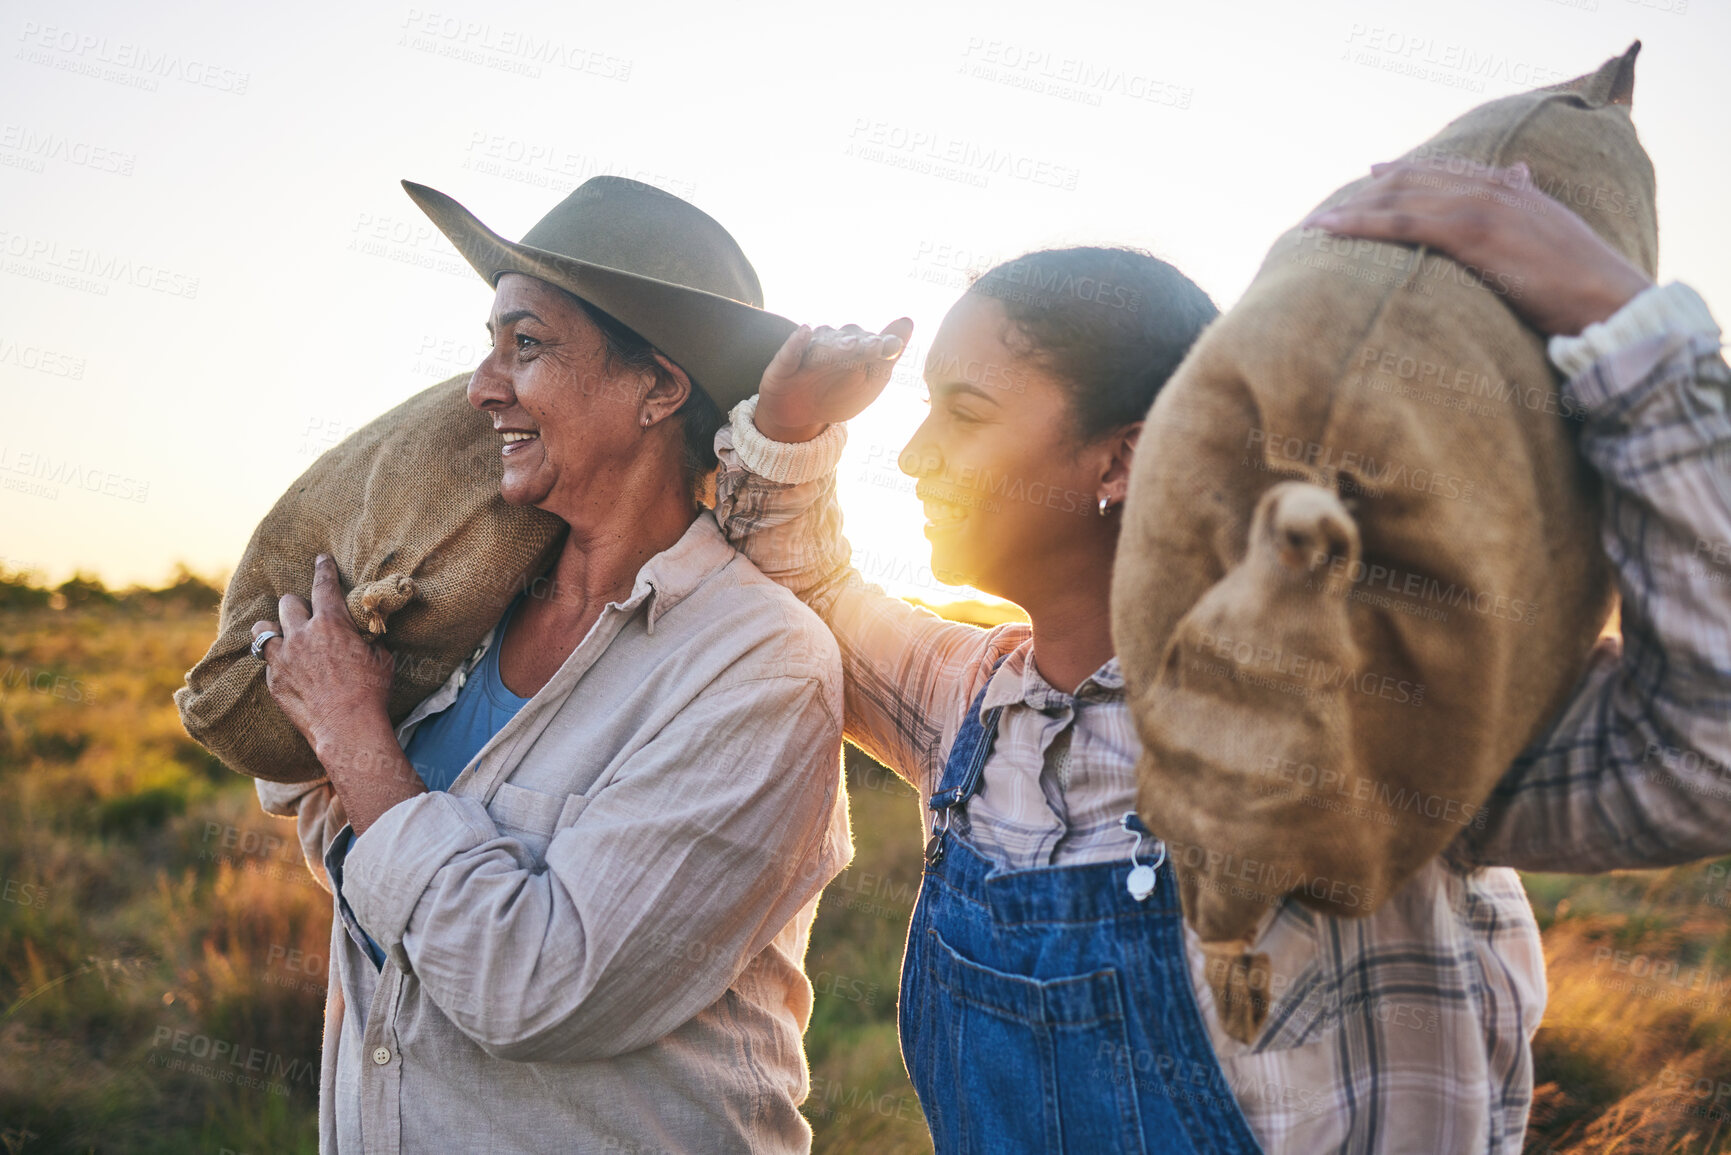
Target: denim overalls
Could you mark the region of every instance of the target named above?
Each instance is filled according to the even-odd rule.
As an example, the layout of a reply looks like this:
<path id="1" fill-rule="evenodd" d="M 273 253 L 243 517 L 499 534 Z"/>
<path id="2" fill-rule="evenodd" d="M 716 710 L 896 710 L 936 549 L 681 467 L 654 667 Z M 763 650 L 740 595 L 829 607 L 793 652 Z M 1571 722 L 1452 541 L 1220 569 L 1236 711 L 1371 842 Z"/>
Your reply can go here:
<path id="1" fill-rule="evenodd" d="M 1151 894 L 1139 902 L 1126 888 L 1132 865 L 1129 844 L 1122 862 L 1001 871 L 948 829 L 950 811 L 977 793 L 996 732 L 1000 708 L 980 719 L 984 688 L 971 704 L 930 805 L 935 813 L 925 872 L 911 923 L 900 992 L 899 1027 L 903 1054 L 939 1153 L 1108 1155 L 1119 1151 L 1161 1155 L 1251 1155 L 1259 1150 L 1217 1062 L 1194 998 L 1184 947 L 1177 889 L 1169 869 L 1158 869 Z"/>

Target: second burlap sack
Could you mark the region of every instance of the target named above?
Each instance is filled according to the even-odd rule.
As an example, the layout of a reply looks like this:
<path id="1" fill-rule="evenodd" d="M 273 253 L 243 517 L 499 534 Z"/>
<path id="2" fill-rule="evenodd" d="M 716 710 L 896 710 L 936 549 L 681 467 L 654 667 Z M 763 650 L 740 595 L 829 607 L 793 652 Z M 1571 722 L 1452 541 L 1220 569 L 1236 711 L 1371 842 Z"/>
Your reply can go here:
<path id="1" fill-rule="evenodd" d="M 249 652 L 253 622 L 278 619 L 278 598 L 290 592 L 309 599 L 314 556 L 324 551 L 335 559 L 351 617 L 364 638 L 381 642 L 395 660 L 387 711 L 394 723 L 446 681 L 500 618 L 513 597 L 549 567 L 567 528 L 558 517 L 533 508 L 507 506 L 500 495 L 500 442 L 487 417 L 468 404 L 467 373 L 424 390 L 360 429 L 321 456 L 291 487 L 260 523 L 228 585 L 221 605 L 218 638 L 174 697 L 187 732 L 235 771 L 278 782 L 307 781 L 324 773 L 312 750 L 269 696 L 262 666 Z"/>
<path id="2" fill-rule="evenodd" d="M 1232 1034 L 1253 1038 L 1268 1006 L 1267 973 L 1244 948 L 1262 915 L 1288 896 L 1335 915 L 1366 916 L 1481 815 L 1481 805 L 1513 759 L 1553 718 L 1577 683 L 1612 603 L 1611 577 L 1599 543 L 1598 484 L 1574 449 L 1579 425 L 1536 333 L 1508 305 L 1523 288 L 1428 251 L 1295 229 L 1277 241 L 1242 300 L 1207 331 L 1153 405 L 1135 459 L 1114 581 L 1112 626 L 1141 740 L 1139 812 L 1172 852 L 1188 918 L 1210 954 L 1209 977 Z M 1526 161 L 1536 185 L 1573 210 L 1637 265 L 1653 273 L 1657 247 L 1652 168 L 1628 116 L 1637 45 L 1584 78 L 1476 107 L 1411 154 L 1445 184 L 1458 172 Z M 1343 187 L 1324 204 L 1337 204 L 1365 182 Z"/>

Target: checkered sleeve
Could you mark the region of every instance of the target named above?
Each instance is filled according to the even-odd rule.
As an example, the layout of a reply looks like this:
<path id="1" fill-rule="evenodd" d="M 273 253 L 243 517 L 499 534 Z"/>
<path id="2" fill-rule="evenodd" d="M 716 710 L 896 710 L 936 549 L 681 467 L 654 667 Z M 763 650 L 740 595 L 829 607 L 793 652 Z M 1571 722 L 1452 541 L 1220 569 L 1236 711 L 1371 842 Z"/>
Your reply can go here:
<path id="1" fill-rule="evenodd" d="M 990 630 L 946 621 L 867 582 L 851 564 L 851 549 L 843 533 L 836 473 L 844 438 L 836 426 L 806 445 L 787 445 L 766 439 L 753 424 L 756 397 L 738 405 L 715 439 L 719 462 L 715 516 L 729 542 L 769 577 L 792 591 L 825 621 L 838 640 L 845 672 L 845 737 L 913 783 L 925 798 L 932 792 L 964 710 L 990 673 L 995 659 L 1026 637 L 1026 627 L 1012 625 Z"/>
<path id="2" fill-rule="evenodd" d="M 1610 321 L 1550 351 L 1565 369 L 1587 363 L 1565 386 L 1587 415 L 1579 446 L 1603 482 L 1603 544 L 1616 572 L 1621 600 L 1621 638 L 1602 639 L 1581 685 L 1550 730 L 1519 757 L 1488 801 L 1485 827 L 1467 832 L 1455 850 L 1471 861 L 1566 873 L 1663 866 L 1731 851 L 1731 437 L 1731 373 L 1721 355 L 1719 333 L 1700 298 L 1680 284 L 1645 292 Z"/>

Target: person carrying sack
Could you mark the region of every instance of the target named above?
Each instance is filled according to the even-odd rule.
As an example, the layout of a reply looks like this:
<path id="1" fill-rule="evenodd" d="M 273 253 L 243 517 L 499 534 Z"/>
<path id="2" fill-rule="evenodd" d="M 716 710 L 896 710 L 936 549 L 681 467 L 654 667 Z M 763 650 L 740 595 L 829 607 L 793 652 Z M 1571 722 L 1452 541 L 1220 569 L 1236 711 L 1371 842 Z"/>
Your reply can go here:
<path id="1" fill-rule="evenodd" d="M 731 235 L 691 204 L 636 181 L 598 176 L 577 189 L 516 244 L 495 235 L 452 199 L 417 184 L 407 190 L 494 290 L 489 351 L 468 382 L 468 399 L 497 429 L 505 501 L 553 513 L 569 526 L 552 567 L 515 600 L 472 656 L 394 729 L 386 710 L 392 657 L 357 634 L 329 557 L 315 564 L 311 604 L 284 595 L 277 620 L 255 623 L 253 653 L 266 664 L 269 692 L 317 755 L 325 775 L 309 783 L 257 782 L 265 810 L 295 818 L 310 868 L 335 897 L 319 1108 L 321 1152 L 809 1151 L 812 1132 L 797 1108 L 809 1085 L 801 1043 L 814 995 L 802 967 L 820 890 L 852 856 L 839 760 L 840 672 L 835 642 L 817 618 L 728 546 L 700 496 L 708 484 L 721 408 L 747 395 L 792 324 L 763 310 L 757 277 Z"/>
<path id="2" fill-rule="evenodd" d="M 1563 205 L 1497 171 L 1438 186 L 1398 164 L 1313 225 L 1340 233 L 1422 244 L 1526 286 L 1512 306 L 1544 333 L 1585 423 L 1580 447 L 1606 484 L 1605 540 L 1623 592 L 1623 640 L 1605 639 L 1567 708 L 1512 768 L 1476 825 L 1363 919 L 1324 914 L 1287 899 L 1268 918 L 1254 947 L 1272 960 L 1274 1003 L 1250 1042 L 1235 1039 L 1214 1000 L 1195 933 L 1182 926 L 1170 866 L 1135 826 L 1137 743 L 1107 622 L 1118 515 L 1143 413 L 1215 309 L 1200 290 L 1169 265 L 1127 250 L 1079 249 L 1034 253 L 986 272 L 948 313 L 926 357 L 931 410 L 899 458 L 925 507 L 934 574 L 1015 601 L 1031 620 L 988 630 L 943 621 L 869 585 L 851 565 L 835 491 L 842 426 L 879 394 L 912 325 L 796 332 L 721 433 L 717 515 L 730 541 L 822 615 L 841 643 L 846 679 L 845 735 L 916 787 L 930 836 L 902 974 L 902 1052 L 939 1152 L 1519 1152 L 1534 1085 L 1530 1041 L 1545 1007 L 1544 964 L 1532 911 L 1513 867 L 1584 870 L 1668 864 L 1731 850 L 1731 795 L 1712 780 L 1731 759 L 1722 713 L 1731 679 L 1731 604 L 1723 563 L 1700 564 L 1698 543 L 1731 541 L 1731 431 L 1718 329 L 1698 296 L 1680 284 L 1657 288 Z M 1698 752 L 1653 764 L 1651 748 Z"/>

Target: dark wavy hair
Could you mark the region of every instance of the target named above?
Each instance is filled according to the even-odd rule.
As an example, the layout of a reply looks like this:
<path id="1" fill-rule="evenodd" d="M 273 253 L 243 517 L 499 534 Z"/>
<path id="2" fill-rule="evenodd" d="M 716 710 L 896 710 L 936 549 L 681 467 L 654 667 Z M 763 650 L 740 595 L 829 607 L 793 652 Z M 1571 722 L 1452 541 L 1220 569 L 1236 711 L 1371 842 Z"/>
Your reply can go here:
<path id="1" fill-rule="evenodd" d="M 1035 251 L 996 266 L 974 280 L 967 291 L 999 300 L 1012 326 L 1005 342 L 1018 352 L 1032 357 L 1069 389 L 1075 438 L 1085 443 L 1109 431 L 1144 418 L 1157 395 L 1203 329 L 1220 313 L 1208 294 L 1175 267 L 1146 252 L 1129 247 L 1078 247 Z"/>

